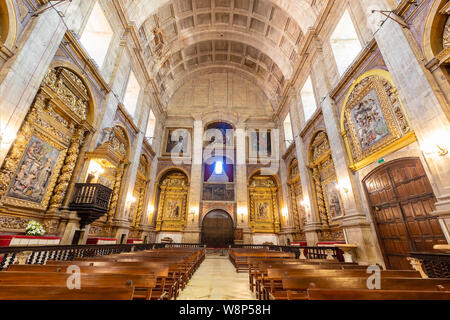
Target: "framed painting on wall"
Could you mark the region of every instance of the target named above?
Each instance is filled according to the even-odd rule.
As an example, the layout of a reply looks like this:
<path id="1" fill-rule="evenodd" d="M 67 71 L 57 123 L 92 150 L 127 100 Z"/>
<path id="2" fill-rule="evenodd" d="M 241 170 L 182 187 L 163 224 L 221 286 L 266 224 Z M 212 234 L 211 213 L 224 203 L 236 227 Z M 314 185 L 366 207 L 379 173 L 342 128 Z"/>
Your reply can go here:
<path id="1" fill-rule="evenodd" d="M 191 128 L 167 128 L 165 134 L 163 154 L 165 156 L 190 157 L 191 153 Z"/>

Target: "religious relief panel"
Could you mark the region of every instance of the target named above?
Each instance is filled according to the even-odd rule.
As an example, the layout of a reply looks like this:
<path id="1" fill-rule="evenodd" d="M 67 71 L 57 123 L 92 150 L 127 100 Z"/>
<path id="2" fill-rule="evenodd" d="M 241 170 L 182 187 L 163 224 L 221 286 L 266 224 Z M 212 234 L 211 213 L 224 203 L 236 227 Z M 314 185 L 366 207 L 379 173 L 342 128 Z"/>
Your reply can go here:
<path id="1" fill-rule="evenodd" d="M 203 200 L 206 201 L 234 201 L 234 184 L 210 184 L 204 183 L 203 188 Z"/>
<path id="2" fill-rule="evenodd" d="M 272 233 L 278 233 L 280 230 L 280 224 L 278 206 L 278 188 L 273 178 L 269 176 L 261 176 L 257 175 L 250 178 L 249 189 L 250 217 L 250 226 L 253 232 Z"/>
<path id="3" fill-rule="evenodd" d="M 366 77 L 362 76 L 362 80 L 358 80 L 354 83 L 350 92 L 346 99 L 341 119 L 341 129 L 352 164 L 350 169 L 357 170 L 371 163 L 385 155 L 401 148 L 415 140 L 414 134 L 412 130 L 405 114 L 399 97 L 397 91 L 390 81 L 384 76 L 389 73 L 379 70 L 380 76 L 376 72 L 371 72 Z"/>
<path id="4" fill-rule="evenodd" d="M 21 208 L 22 213 L 51 210 L 57 210 L 62 206 L 65 199 L 67 190 L 87 132 L 92 130 L 88 120 L 89 110 L 89 95 L 86 87 L 81 79 L 71 71 L 65 68 L 57 67 L 48 71 L 44 79 L 25 119 L 19 131 L 15 142 L 10 150 L 0 171 L 0 199 L 3 204 Z M 47 221 L 53 225 L 54 221 Z"/>
<path id="5" fill-rule="evenodd" d="M 187 209 L 188 193 L 189 187 L 187 178 L 182 172 L 174 172 L 165 177 L 160 184 L 158 208 L 158 216 L 156 226 L 156 231 L 183 231 L 187 221 Z"/>

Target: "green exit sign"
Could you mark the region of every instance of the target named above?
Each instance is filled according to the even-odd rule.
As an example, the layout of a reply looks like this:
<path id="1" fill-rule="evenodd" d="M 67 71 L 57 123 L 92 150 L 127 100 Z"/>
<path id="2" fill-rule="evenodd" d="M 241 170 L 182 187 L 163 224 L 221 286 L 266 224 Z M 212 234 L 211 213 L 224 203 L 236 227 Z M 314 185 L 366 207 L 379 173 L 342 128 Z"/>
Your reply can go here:
<path id="1" fill-rule="evenodd" d="M 383 158 L 379 160 L 378 161 L 379 165 L 380 164 L 385 162 L 385 159 Z"/>

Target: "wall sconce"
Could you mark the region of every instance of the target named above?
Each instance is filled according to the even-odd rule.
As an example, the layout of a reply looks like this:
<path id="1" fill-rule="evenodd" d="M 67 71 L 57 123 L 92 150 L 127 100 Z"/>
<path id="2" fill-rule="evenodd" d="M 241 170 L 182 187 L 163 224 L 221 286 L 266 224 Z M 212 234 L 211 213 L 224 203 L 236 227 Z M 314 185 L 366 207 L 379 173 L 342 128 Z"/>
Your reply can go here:
<path id="1" fill-rule="evenodd" d="M 339 183 L 337 183 L 336 187 L 338 191 L 340 191 L 342 193 L 347 194 L 349 191 L 349 183 L 347 181 L 343 182 L 342 181 Z"/>
<path id="2" fill-rule="evenodd" d="M 12 143 L 16 138 L 16 134 L 9 128 L 4 130 L 0 125 L 0 146 L 3 144 L 7 145 Z"/>
<path id="3" fill-rule="evenodd" d="M 153 214 L 154 212 L 154 206 L 153 205 L 149 205 L 148 208 L 148 214 L 149 216 Z"/>
<path id="4" fill-rule="evenodd" d="M 302 206 L 306 209 L 309 209 L 309 199 L 305 198 L 300 202 L 301 206 Z"/>
<path id="5" fill-rule="evenodd" d="M 441 145 L 437 144 L 433 147 L 429 146 L 421 148 L 424 153 L 425 154 L 429 156 L 438 156 L 442 157 L 447 155 L 448 153 L 448 149 Z"/>
<path id="6" fill-rule="evenodd" d="M 248 209 L 247 211 L 247 207 L 239 207 L 237 211 L 237 212 L 241 217 L 241 223 L 244 223 L 244 215 L 247 215 Z"/>
<path id="7" fill-rule="evenodd" d="M 191 209 L 190 207 L 190 212 L 192 216 L 192 222 L 196 221 L 195 220 L 196 214 L 197 216 L 199 212 L 199 208 L 197 207 L 192 207 Z"/>
<path id="8" fill-rule="evenodd" d="M 91 179 L 95 178 L 96 181 L 98 179 L 100 175 L 104 173 L 104 170 L 102 166 L 97 162 L 93 160 L 91 160 L 88 168 L 88 176 L 90 176 L 94 178 L 89 179 L 88 177 L 88 180 L 93 180 Z"/>
<path id="9" fill-rule="evenodd" d="M 287 207 L 283 207 L 281 212 L 282 212 L 283 217 L 286 218 L 287 218 L 288 214 L 288 210 Z"/>
<path id="10" fill-rule="evenodd" d="M 423 143 L 421 143 L 421 148 L 424 154 L 430 156 L 437 156 L 442 157 L 448 155 L 448 150 L 449 146 L 448 139 L 449 134 L 448 130 L 444 129 L 438 129 L 425 138 Z"/>

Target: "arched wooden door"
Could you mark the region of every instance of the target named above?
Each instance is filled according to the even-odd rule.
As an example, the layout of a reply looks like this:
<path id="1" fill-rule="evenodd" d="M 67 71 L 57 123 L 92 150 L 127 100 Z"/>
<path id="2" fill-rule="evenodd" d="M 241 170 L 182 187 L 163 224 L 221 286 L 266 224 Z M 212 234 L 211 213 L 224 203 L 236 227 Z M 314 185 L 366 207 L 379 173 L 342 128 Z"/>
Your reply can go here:
<path id="1" fill-rule="evenodd" d="M 394 269 L 412 269 L 406 258 L 411 251 L 430 252 L 434 244 L 445 244 L 446 241 L 437 217 L 430 215 L 435 209 L 436 200 L 428 178 L 419 159 L 415 158 L 409 158 L 392 161 L 377 169 L 366 177 L 363 181 L 376 229 L 379 241 L 385 260 L 387 268 Z"/>
<path id="2" fill-rule="evenodd" d="M 225 248 L 234 243 L 233 242 L 234 234 L 233 221 L 229 214 L 222 210 L 214 210 L 209 213 L 204 217 L 202 227 L 202 243 L 211 248 Z"/>

